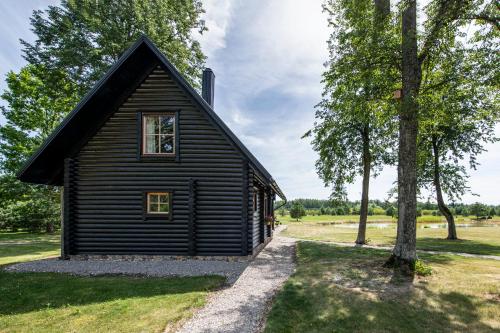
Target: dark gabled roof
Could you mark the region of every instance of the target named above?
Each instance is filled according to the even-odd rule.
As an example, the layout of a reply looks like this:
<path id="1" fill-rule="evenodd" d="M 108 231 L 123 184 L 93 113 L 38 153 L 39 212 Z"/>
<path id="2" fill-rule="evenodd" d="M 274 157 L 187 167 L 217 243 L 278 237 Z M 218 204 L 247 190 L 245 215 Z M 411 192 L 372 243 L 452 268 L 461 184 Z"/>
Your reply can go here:
<path id="1" fill-rule="evenodd" d="M 285 199 L 284 195 L 269 173 L 219 117 L 210 106 L 183 77 L 158 49 L 150 39 L 143 34 L 121 57 L 68 115 L 24 165 L 16 177 L 22 181 L 41 184 L 62 185 L 63 181 L 63 163 L 65 158 L 72 156 L 92 137 L 108 118 L 127 98 L 156 66 L 160 65 L 167 71 L 178 85 L 183 88 L 198 106 L 205 111 L 211 120 L 216 124 L 232 143 L 248 160 L 251 166 L 260 173 L 269 183 L 279 196 Z"/>

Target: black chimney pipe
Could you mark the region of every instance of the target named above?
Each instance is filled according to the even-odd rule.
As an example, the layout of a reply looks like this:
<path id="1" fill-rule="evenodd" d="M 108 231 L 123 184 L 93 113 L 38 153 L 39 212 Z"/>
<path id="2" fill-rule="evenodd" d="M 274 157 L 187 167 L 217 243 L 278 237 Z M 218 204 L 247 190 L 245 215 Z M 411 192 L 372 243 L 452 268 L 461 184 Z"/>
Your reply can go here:
<path id="1" fill-rule="evenodd" d="M 213 72 L 210 68 L 206 68 L 203 72 L 202 81 L 202 97 L 213 109 L 214 105 L 214 86 L 215 76 Z"/>

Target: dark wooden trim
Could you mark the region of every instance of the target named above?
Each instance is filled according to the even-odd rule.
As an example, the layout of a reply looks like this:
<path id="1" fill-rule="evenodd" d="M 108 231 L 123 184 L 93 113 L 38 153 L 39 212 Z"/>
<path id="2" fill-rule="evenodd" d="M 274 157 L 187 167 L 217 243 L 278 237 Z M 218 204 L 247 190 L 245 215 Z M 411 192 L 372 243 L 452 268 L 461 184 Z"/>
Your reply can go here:
<path id="1" fill-rule="evenodd" d="M 196 180 L 191 178 L 189 179 L 188 190 L 189 194 L 188 201 L 188 243 L 188 255 L 195 256 L 197 251 L 196 250 Z"/>
<path id="2" fill-rule="evenodd" d="M 242 194 L 243 192 L 242 201 L 242 208 L 241 229 L 241 255 L 245 256 L 248 255 L 248 236 L 249 238 L 248 210 L 248 161 L 244 160 L 242 164 L 242 171 L 243 175 L 242 184 Z"/>
<path id="3" fill-rule="evenodd" d="M 70 239 L 71 217 L 71 211 L 72 205 L 71 200 L 71 177 L 73 166 L 73 158 L 65 158 L 64 163 L 64 176 L 63 199 L 62 206 L 63 210 L 63 214 L 61 237 L 61 259 L 68 259 L 71 253 L 70 246 Z"/>

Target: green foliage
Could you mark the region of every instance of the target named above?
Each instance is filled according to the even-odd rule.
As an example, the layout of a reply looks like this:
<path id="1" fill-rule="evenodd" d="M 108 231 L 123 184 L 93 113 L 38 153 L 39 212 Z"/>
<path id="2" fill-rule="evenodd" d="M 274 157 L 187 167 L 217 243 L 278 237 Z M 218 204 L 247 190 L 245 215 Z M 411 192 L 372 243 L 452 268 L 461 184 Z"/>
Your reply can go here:
<path id="1" fill-rule="evenodd" d="M 469 43 L 465 45 L 455 39 L 455 36 L 448 36 L 440 45 L 441 56 L 430 58 L 425 64 L 419 101 L 420 107 L 419 150 L 419 184 L 430 191 L 435 190 L 437 172 L 442 190 L 453 201 L 458 199 L 470 189 L 467 185 L 468 173 L 463 161 L 468 161 L 470 169 L 476 169 L 478 165 L 477 158 L 484 150 L 484 144 L 499 141 L 495 134 L 495 127 L 500 119 L 500 110 L 498 84 L 491 84 L 489 77 L 494 73 L 500 74 L 497 64 L 500 57 L 492 48 L 491 53 L 497 54 L 497 60 L 490 63 L 485 62 L 483 46 L 479 46 Z"/>
<path id="2" fill-rule="evenodd" d="M 487 206 L 478 202 L 475 203 L 470 206 L 470 213 L 475 216 L 476 216 L 477 219 L 486 217 L 488 214 L 489 213 L 488 208 Z"/>
<path id="3" fill-rule="evenodd" d="M 290 212 L 290 216 L 298 221 L 301 218 L 306 215 L 306 212 L 304 206 L 298 202 L 294 202 L 291 207 Z"/>
<path id="4" fill-rule="evenodd" d="M 56 201 L 46 197 L 34 197 L 13 202 L 1 208 L 0 209 L 0 229 L 9 229 L 13 231 L 16 231 L 20 229 L 25 229 L 31 232 L 38 232 L 42 231 L 53 232 L 60 221 L 60 208 Z"/>
<path id="5" fill-rule="evenodd" d="M 388 216 L 394 217 L 396 214 L 396 209 L 395 207 L 391 205 L 392 206 L 390 206 L 386 209 L 385 214 Z"/>
<path id="6" fill-rule="evenodd" d="M 428 276 L 432 274 L 432 269 L 429 265 L 425 264 L 422 260 L 416 260 L 414 264 L 414 273 L 420 276 Z"/>
<path id="7" fill-rule="evenodd" d="M 60 6 L 51 6 L 45 11 L 35 10 L 31 19 L 32 30 L 37 38 L 33 43 L 22 41 L 24 56 L 29 63 L 46 65 L 51 71 L 55 69 L 68 74 L 71 81 L 77 84 L 78 94 L 80 96 L 87 92 L 104 73 L 142 33 L 148 35 L 183 75 L 193 84 L 198 83 L 205 58 L 198 43 L 193 37 L 193 31 L 203 32 L 206 28 L 204 22 L 200 17 L 203 12 L 202 3 L 198 0 L 179 1 L 165 0 L 120 0 L 112 1 L 90 0 L 61 0 Z"/>
<path id="8" fill-rule="evenodd" d="M 51 186 L 32 185 L 19 182 L 13 175 L 0 175 L 0 200 L 3 204 L 0 208 L 0 229 L 8 229 L 14 231 L 21 229 L 26 229 L 30 231 L 42 231 L 53 232 L 58 228 L 60 219 L 60 208 L 59 204 L 60 196 L 59 188 Z"/>
<path id="9" fill-rule="evenodd" d="M 368 163 L 376 176 L 382 165 L 394 162 L 393 148 L 396 141 L 396 128 L 392 117 L 396 111 L 392 95 L 399 75 L 396 65 L 397 61 L 398 43 L 394 30 L 396 26 L 389 17 L 378 25 L 374 25 L 375 15 L 375 7 L 372 0 L 330 0 L 324 5 L 324 9 L 329 15 L 328 23 L 333 30 L 328 44 L 330 55 L 327 70 L 323 75 L 324 88 L 322 101 L 316 106 L 316 121 L 313 130 L 305 134 L 313 137 L 313 148 L 320 154 L 316 164 L 317 172 L 327 186 L 332 186 L 332 197 L 344 201 L 346 193 L 345 185 L 354 182 L 355 177 L 363 174 L 363 163 Z M 369 151 L 364 150 L 367 144 Z"/>
<path id="10" fill-rule="evenodd" d="M 6 120 L 6 124 L 0 127 L 0 166 L 3 173 L 14 174 L 18 172 L 23 163 L 38 147 L 43 141 L 62 120 L 77 102 L 79 97 L 75 92 L 76 86 L 68 80 L 68 76 L 61 72 L 54 71 L 49 72 L 47 68 L 40 65 L 28 65 L 21 69 L 19 73 L 9 72 L 6 79 L 7 88 L 1 96 L 8 106 L 2 106 L 1 111 Z M 46 77 L 52 78 L 49 82 Z"/>
<path id="11" fill-rule="evenodd" d="M 494 207 L 491 207 L 490 211 L 489 212 L 489 216 L 493 217 L 493 215 L 494 217 L 497 213 Z"/>

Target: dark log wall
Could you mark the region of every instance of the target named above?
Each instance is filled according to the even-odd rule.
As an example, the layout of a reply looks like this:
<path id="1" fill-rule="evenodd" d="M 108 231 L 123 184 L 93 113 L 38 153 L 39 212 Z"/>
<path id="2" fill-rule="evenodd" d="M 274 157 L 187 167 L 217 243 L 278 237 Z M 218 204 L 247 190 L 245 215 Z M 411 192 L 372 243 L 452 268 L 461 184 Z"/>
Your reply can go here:
<path id="1" fill-rule="evenodd" d="M 167 75 L 162 69 L 157 68 L 107 121 L 74 158 L 74 187 L 72 191 L 76 198 L 70 236 L 72 240 L 71 254 L 149 254 L 182 255 L 192 254 L 203 255 L 242 255 L 242 250 L 242 216 L 242 202 L 244 188 L 243 166 L 246 162 L 241 155 L 203 113 L 197 109 L 190 99 Z M 138 112 L 156 112 L 167 111 L 178 112 L 179 159 L 155 160 L 141 158 L 138 154 Z M 171 221 L 164 218 L 145 218 L 144 213 L 144 191 L 173 191 Z M 195 226 L 189 229 L 189 197 L 190 179 L 196 182 L 195 197 L 191 205 L 196 207 Z M 194 230 L 195 245 L 189 243 L 190 230 Z"/>

